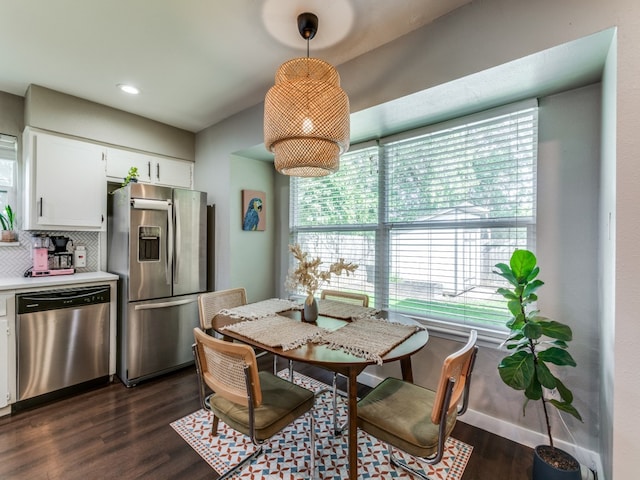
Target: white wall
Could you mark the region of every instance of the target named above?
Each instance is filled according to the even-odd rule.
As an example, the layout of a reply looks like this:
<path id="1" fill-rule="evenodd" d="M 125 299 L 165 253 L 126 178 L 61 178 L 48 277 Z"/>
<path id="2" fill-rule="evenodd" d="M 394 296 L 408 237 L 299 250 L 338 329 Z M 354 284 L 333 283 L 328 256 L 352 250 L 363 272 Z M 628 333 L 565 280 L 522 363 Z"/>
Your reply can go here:
<path id="1" fill-rule="evenodd" d="M 146 118 L 55 91 L 36 85 L 30 85 L 25 98 L 25 124 L 30 126 L 83 138 L 99 142 L 192 161 L 195 159 L 195 135 L 191 132 L 166 125 Z"/>
<path id="2" fill-rule="evenodd" d="M 194 179 L 194 189 L 208 192 L 208 204 L 216 203 L 216 236 L 215 240 L 216 250 L 215 254 L 216 274 L 215 282 L 216 290 L 231 288 L 231 244 L 232 202 L 237 201 L 231 189 L 231 161 L 233 153 L 250 145 L 256 145 L 262 141 L 262 125 L 263 107 L 260 105 L 232 117 L 221 123 L 200 132 L 196 135 L 196 163 Z M 272 261 L 264 257 L 265 262 Z"/>
<path id="3" fill-rule="evenodd" d="M 267 162 L 234 156 L 231 161 L 230 214 L 231 222 L 229 228 L 230 240 L 233 247 L 230 252 L 230 287 L 245 287 L 247 294 L 247 300 L 251 302 L 275 297 L 275 282 L 274 257 L 273 253 L 276 249 L 275 199 L 273 165 Z M 262 211 L 266 220 L 266 229 L 262 231 L 242 231 L 242 224 L 243 215 L 241 193 L 245 189 L 265 192 L 266 196 Z"/>
<path id="4" fill-rule="evenodd" d="M 11 135 L 19 138 L 24 127 L 24 98 L 4 92 L 0 92 L 0 133 Z"/>
<path id="5" fill-rule="evenodd" d="M 601 386 L 600 392 L 599 435 L 606 471 L 611 472 L 614 460 L 611 456 L 614 440 L 614 403 L 616 396 L 624 403 L 627 396 L 621 392 L 624 384 L 620 385 L 617 396 L 615 391 L 616 306 L 615 302 L 616 288 L 616 268 L 614 260 L 616 255 L 616 139 L 617 123 L 616 119 L 617 69 L 617 35 L 613 40 L 608 61 L 603 74 L 603 92 L 602 107 L 603 117 L 601 153 L 601 189 L 599 211 L 600 220 L 598 261 L 599 265 L 599 301 L 600 337 L 596 345 L 601 353 L 601 364 L 598 372 Z M 627 471 L 631 468 L 631 461 L 627 464 L 624 459 L 615 461 L 618 468 Z M 631 410 L 622 405 L 623 413 Z M 631 428 L 638 428 L 632 423 Z M 630 400 L 634 401 L 633 393 Z M 638 221 L 637 215 L 634 221 Z"/>
<path id="6" fill-rule="evenodd" d="M 607 347 L 614 351 L 615 366 L 598 368 L 592 374 L 603 373 L 601 389 L 610 400 L 609 419 L 598 425 L 597 441 L 605 466 L 600 478 L 633 479 L 637 472 L 634 441 L 640 428 L 640 371 L 635 367 L 640 330 L 637 326 L 637 313 L 640 309 L 640 297 L 637 293 L 637 271 L 640 264 L 638 216 L 637 207 L 640 202 L 640 173 L 636 155 L 640 148 L 640 84 L 636 81 L 640 67 L 640 3 L 633 0 L 537 0 L 477 0 L 435 22 L 339 67 L 343 87 L 347 92 L 354 112 L 475 73 L 612 27 L 618 27 L 617 50 L 609 59 L 606 68 L 606 113 L 603 117 L 604 132 L 612 135 L 603 146 L 605 166 L 603 179 L 609 183 L 600 189 L 608 195 L 608 200 L 600 205 L 606 219 L 611 212 L 614 230 L 610 235 L 608 225 L 599 224 L 597 237 L 610 239 L 606 247 L 599 250 L 601 271 L 614 286 L 614 291 L 600 284 L 598 294 L 604 303 L 600 307 L 600 330 L 606 333 Z M 262 134 L 262 105 L 212 127 L 198 135 L 196 150 L 196 170 L 221 176 L 206 186 L 211 196 L 224 196 L 228 189 L 230 153 L 260 143 Z M 218 257 L 228 255 L 232 246 L 228 240 L 219 244 Z M 228 262 L 222 270 L 220 274 L 228 275 Z M 588 425 L 582 432 L 588 432 L 594 425 Z"/>

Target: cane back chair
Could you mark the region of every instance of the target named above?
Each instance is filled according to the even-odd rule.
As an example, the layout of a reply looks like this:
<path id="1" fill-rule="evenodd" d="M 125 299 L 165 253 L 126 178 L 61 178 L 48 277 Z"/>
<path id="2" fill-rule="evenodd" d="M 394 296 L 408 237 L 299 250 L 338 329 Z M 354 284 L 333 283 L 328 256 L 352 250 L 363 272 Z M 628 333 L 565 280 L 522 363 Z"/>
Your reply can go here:
<path id="1" fill-rule="evenodd" d="M 263 452 L 263 443 L 275 435 L 304 414 L 308 414 L 310 433 L 310 475 L 315 478 L 315 438 L 313 412 L 314 400 L 313 392 L 267 372 L 259 371 L 254 350 L 248 345 L 224 341 L 208 335 L 198 328 L 194 328 L 194 352 L 200 387 L 200 398 L 203 408 L 213 413 L 211 434 L 216 436 L 220 419 L 231 428 L 249 437 L 257 449 L 228 471 L 218 479 L 223 480 L 231 477 Z M 214 392 L 205 397 L 206 386 Z"/>
<path id="2" fill-rule="evenodd" d="M 465 346 L 445 359 L 436 391 L 394 378 L 387 378 L 362 399 L 357 404 L 358 427 L 387 444 L 391 463 L 425 480 L 429 478 L 420 471 L 410 466 L 403 460 L 393 455 L 392 447 L 397 448 L 416 458 L 420 462 L 432 465 L 441 461 L 444 453 L 445 443 L 453 429 L 457 418 L 467 410 L 471 376 L 477 351 L 476 343 L 477 332 L 473 329 Z"/>
<path id="3" fill-rule="evenodd" d="M 321 292 L 321 299 L 340 301 L 352 304 L 359 305 L 363 307 L 368 307 L 369 303 L 369 297 L 367 294 L 351 292 L 346 292 L 335 290 L 326 289 Z M 340 395 L 345 396 L 344 392 L 340 392 L 337 387 L 338 373 L 334 371 L 332 385 L 333 397 L 333 418 L 334 434 L 337 435 L 341 433 L 346 426 L 346 422 L 344 425 L 338 425 L 337 414 L 337 395 L 340 393 Z"/>
<path id="4" fill-rule="evenodd" d="M 229 309 L 247 304 L 245 289 L 240 287 L 231 289 L 203 293 L 198 296 L 199 317 L 200 321 L 200 328 L 204 331 L 210 333 L 212 326 L 212 320 L 214 316 L 224 309 Z"/>

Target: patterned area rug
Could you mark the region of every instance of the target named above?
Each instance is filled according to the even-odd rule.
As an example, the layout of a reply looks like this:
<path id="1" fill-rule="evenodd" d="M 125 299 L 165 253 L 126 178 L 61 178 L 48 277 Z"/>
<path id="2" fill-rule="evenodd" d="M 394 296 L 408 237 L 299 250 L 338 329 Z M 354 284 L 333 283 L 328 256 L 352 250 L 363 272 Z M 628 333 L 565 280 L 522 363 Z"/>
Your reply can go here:
<path id="1" fill-rule="evenodd" d="M 301 480 L 310 478 L 310 453 L 308 447 L 308 422 L 306 414 L 266 443 L 264 453 L 232 478 L 235 479 L 260 479 Z M 227 471 L 255 448 L 249 439 L 220 423 L 217 437 L 210 437 L 211 418 L 209 413 L 202 409 L 172 423 L 171 426 L 219 475 Z M 332 405 L 330 392 L 320 396 L 316 401 L 315 417 L 316 439 L 316 467 L 321 480 L 341 480 L 348 477 L 346 435 L 333 437 L 331 415 Z M 388 459 L 385 446 L 364 432 L 358 431 L 358 445 L 359 479 L 415 479 L 411 475 L 390 465 Z M 444 458 L 439 464 L 425 467 L 424 472 L 434 480 L 460 480 L 472 451 L 472 447 L 451 437 L 447 443 Z M 328 387 L 322 383 L 300 374 L 295 373 L 295 382 L 315 391 Z M 341 424 L 346 420 L 346 405 L 343 398 L 339 396 L 338 409 Z M 401 452 L 396 450 L 395 455 L 402 456 Z M 410 461 L 411 466 L 417 466 L 414 462 Z M 287 377 L 283 371 L 278 374 Z"/>

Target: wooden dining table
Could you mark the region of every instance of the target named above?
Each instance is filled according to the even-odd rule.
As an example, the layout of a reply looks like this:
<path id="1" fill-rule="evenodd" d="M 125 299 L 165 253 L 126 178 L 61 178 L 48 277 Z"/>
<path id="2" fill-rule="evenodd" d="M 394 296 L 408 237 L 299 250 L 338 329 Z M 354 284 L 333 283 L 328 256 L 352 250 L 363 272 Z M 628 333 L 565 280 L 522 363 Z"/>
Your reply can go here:
<path id="1" fill-rule="evenodd" d="M 284 359 L 316 365 L 345 376 L 348 382 L 347 396 L 348 412 L 348 453 L 349 479 L 356 480 L 358 476 L 357 449 L 357 377 L 366 367 L 375 363 L 375 361 L 357 357 L 343 350 L 334 350 L 323 344 L 308 343 L 300 347 L 285 351 L 280 347 L 271 347 L 239 334 L 222 328 L 232 324 L 247 320 L 223 314 L 217 314 L 212 321 L 212 328 L 228 340 L 234 339 L 272 353 Z M 381 357 L 383 363 L 399 361 L 400 363 L 403 380 L 413 382 L 413 375 L 410 357 L 425 346 L 429 337 L 427 330 L 423 329 L 417 331 Z M 320 315 L 314 323 L 319 327 L 331 330 L 336 330 L 350 321 Z M 416 321 L 406 316 L 390 312 L 381 312 L 375 316 L 409 325 L 419 325 Z M 300 321 L 301 314 L 299 310 L 290 310 L 278 314 Z"/>

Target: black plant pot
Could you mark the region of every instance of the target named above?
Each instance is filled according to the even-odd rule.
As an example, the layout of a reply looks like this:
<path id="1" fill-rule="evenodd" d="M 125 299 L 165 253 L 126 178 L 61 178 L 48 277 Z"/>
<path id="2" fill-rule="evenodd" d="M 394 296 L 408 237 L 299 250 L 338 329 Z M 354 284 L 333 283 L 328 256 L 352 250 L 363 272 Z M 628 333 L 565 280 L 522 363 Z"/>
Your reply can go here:
<path id="1" fill-rule="evenodd" d="M 572 456 L 563 450 L 545 445 L 540 445 L 535 448 L 532 475 L 532 480 L 581 480 L 581 472 L 579 462 Z M 559 468 L 554 465 L 555 461 L 561 462 L 564 466 Z M 548 460 L 551 455 L 552 460 Z"/>

